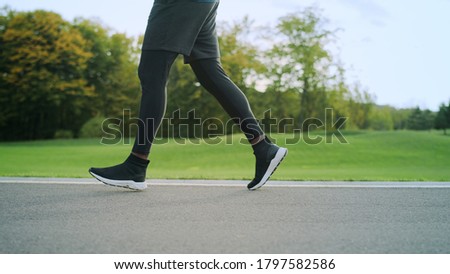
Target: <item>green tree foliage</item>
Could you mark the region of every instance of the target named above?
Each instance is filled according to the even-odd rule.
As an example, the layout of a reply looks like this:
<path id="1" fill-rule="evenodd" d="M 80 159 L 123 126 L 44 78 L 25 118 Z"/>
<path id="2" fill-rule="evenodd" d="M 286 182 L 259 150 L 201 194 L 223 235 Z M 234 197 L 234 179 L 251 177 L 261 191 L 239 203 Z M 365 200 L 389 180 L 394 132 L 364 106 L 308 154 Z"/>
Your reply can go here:
<path id="1" fill-rule="evenodd" d="M 445 135 L 446 135 L 446 129 L 450 127 L 450 101 L 447 106 L 445 104 L 441 104 L 439 108 L 439 110 L 436 116 L 435 123 L 435 128 L 437 129 L 441 129 L 443 130 Z"/>
<path id="2" fill-rule="evenodd" d="M 302 123 L 309 117 L 324 118 L 323 111 L 326 106 L 325 86 L 331 61 L 331 57 L 328 51 L 324 48 L 325 44 L 332 34 L 332 32 L 321 29 L 321 20 L 312 9 L 308 9 L 301 13 L 289 15 L 280 19 L 277 29 L 281 41 L 276 43 L 268 54 L 270 61 L 268 64 L 268 72 L 272 83 L 268 91 L 279 95 L 275 95 L 276 101 L 280 101 L 281 93 L 286 92 L 300 92 L 298 108 L 299 110 L 299 122 Z M 307 129 L 309 125 L 305 124 L 303 129 Z M 277 115 L 282 113 L 275 112 Z"/>
<path id="3" fill-rule="evenodd" d="M 402 130 L 407 129 L 408 119 L 411 114 L 413 110 L 414 109 L 398 109 L 391 107 L 391 115 L 393 120 L 394 126 L 394 130 Z"/>
<path id="4" fill-rule="evenodd" d="M 1 14 L 1 53 L 2 83 L 0 87 L 0 114 L 2 118 L 0 138 L 5 139 L 25 139 L 48 138 L 52 137 L 57 129 L 75 130 L 80 126 L 77 122 L 80 114 L 80 106 L 86 97 L 92 95 L 92 89 L 87 83 L 83 76 L 87 61 L 92 55 L 86 48 L 86 41 L 79 32 L 57 14 L 50 12 L 42 11 L 13 13 L 3 10 Z"/>
<path id="5" fill-rule="evenodd" d="M 435 119 L 434 113 L 433 113 L 429 110 L 422 110 L 418 107 L 413 110 L 408 118 L 407 124 L 407 128 L 413 130 L 429 130 L 433 128 Z"/>
<path id="6" fill-rule="evenodd" d="M 394 127 L 394 120 L 393 120 L 391 108 L 387 106 L 378 106 L 373 108 L 372 107 L 369 117 L 369 128 L 375 130 L 392 130 Z"/>
<path id="7" fill-rule="evenodd" d="M 140 93 L 140 88 L 137 73 L 138 54 L 139 50 L 135 39 L 130 38 L 123 34 L 117 33 L 111 35 L 110 30 L 99 22 L 83 19 L 76 19 L 74 25 L 80 32 L 87 42 L 87 50 L 92 53 L 92 57 L 88 61 L 84 76 L 90 86 L 94 87 L 94 96 L 90 98 L 92 107 L 90 111 L 90 116 L 119 117 L 123 114 L 123 109 L 136 109 Z"/>
<path id="8" fill-rule="evenodd" d="M 116 117 L 125 136 L 132 135 L 131 118 L 137 117 L 141 92 L 137 72 L 142 37 L 134 38 L 113 31 L 98 21 L 79 18 L 72 22 L 64 21 L 60 15 L 48 11 L 16 12 L 4 7 L 0 12 L 0 140 L 12 140 L 62 137 L 99 136 L 101 120 Z M 336 32 L 325 29 L 325 20 L 318 11 L 312 8 L 307 9 L 280 18 L 276 28 L 255 29 L 248 18 L 234 24 L 218 23 L 219 42 L 221 46 L 222 64 L 226 72 L 247 96 L 254 113 L 268 132 L 268 125 L 278 121 L 278 127 L 271 127 L 270 131 L 290 131 L 296 128 L 307 129 L 316 122 L 307 118 L 316 118 L 326 122 L 326 128 L 345 126 L 350 129 L 429 129 L 433 127 L 445 129 L 450 123 L 450 106 L 442 106 L 436 118 L 430 110 L 415 110 L 376 106 L 368 92 L 359 84 L 349 84 L 343 66 L 330 49 L 336 38 Z M 159 133 L 165 136 L 202 137 L 212 133 L 229 133 L 237 129 L 214 97 L 201 87 L 190 67 L 184 64 L 181 55 L 173 65 L 168 83 L 168 105 L 165 122 Z M 340 117 L 347 117 L 346 123 L 335 124 Z M 193 128 L 201 120 L 203 127 Z M 326 112 L 328 108 L 334 109 L 332 115 Z M 271 36 L 265 40 L 260 36 Z M 188 126 L 177 127 L 182 123 Z"/>
<path id="9" fill-rule="evenodd" d="M 9 103 L 8 97 L 3 96 L 3 92 L 1 91 L 6 91 L 8 88 L 8 83 L 4 80 L 7 76 L 7 70 L 9 65 L 7 56 L 6 56 L 4 44 L 3 40 L 4 34 L 10 22 L 14 15 L 14 12 L 5 7 L 0 10 L 0 74 L 0 93 L 0 129 L 5 130 L 9 120 L 13 115 L 13 111 L 10 109 L 2 108 Z M 0 133 L 0 138 L 4 134 Z"/>
<path id="10" fill-rule="evenodd" d="M 268 77 L 271 83 L 267 92 L 272 93 L 275 100 L 272 104 L 278 106 L 289 106 L 294 98 L 293 94 L 298 93 L 296 112 L 292 112 L 292 107 L 287 108 L 291 113 L 286 113 L 286 109 L 282 108 L 275 112 L 277 116 L 298 115 L 298 122 L 304 130 L 308 130 L 314 121 L 308 118 L 316 118 L 327 122 L 326 127 L 332 127 L 334 121 L 325 118 L 325 108 L 333 108 L 337 117 L 347 117 L 354 120 L 353 125 L 360 128 L 367 126 L 367 118 L 371 105 L 371 99 L 366 92 L 363 92 L 357 87 L 352 91 L 345 82 L 344 70 L 334 58 L 327 46 L 333 41 L 335 33 L 324 28 L 324 20 L 315 9 L 308 8 L 303 11 L 283 17 L 278 23 L 276 36 L 279 40 L 267 54 Z M 285 97 L 285 101 L 280 100 Z"/>
<path id="11" fill-rule="evenodd" d="M 375 105 L 370 94 L 361 87 L 358 83 L 351 86 L 347 85 L 344 75 L 344 71 L 341 67 L 337 83 L 332 86 L 330 91 L 326 94 L 328 98 L 328 105 L 336 114 L 336 118 L 343 117 L 348 118 L 344 128 L 349 129 L 368 129 L 370 126 L 370 115 Z"/>
<path id="12" fill-rule="evenodd" d="M 23 12 L 14 12 L 4 8 L 0 14 L 0 28 L 1 50 L 0 64 L 2 80 L 0 86 L 0 139 L 27 139 L 52 138 L 56 132 L 67 130 L 78 136 L 82 125 L 92 117 L 122 118 L 124 109 L 134 110 L 129 117 L 137 116 L 140 89 L 137 71 L 139 51 L 137 40 L 120 33 L 113 33 L 100 23 L 92 20 L 78 19 L 71 23 L 64 20 L 57 14 L 45 11 Z M 124 123 L 125 135 L 130 135 L 128 122 L 125 118 Z"/>

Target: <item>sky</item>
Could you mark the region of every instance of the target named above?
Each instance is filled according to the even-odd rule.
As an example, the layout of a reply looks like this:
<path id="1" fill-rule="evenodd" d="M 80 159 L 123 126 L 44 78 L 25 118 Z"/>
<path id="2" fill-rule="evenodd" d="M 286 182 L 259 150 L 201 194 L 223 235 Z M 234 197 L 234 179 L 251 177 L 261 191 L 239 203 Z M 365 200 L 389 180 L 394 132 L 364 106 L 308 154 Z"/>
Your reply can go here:
<path id="1" fill-rule="evenodd" d="M 327 28 L 331 30 L 339 28 L 335 56 L 341 60 L 347 70 L 348 82 L 359 82 L 370 94 L 374 95 L 376 103 L 382 105 L 388 104 L 400 108 L 417 106 L 437 111 L 440 104 L 450 102 L 450 0 L 285 0 L 221 0 L 217 20 L 231 22 L 240 20 L 247 15 L 253 20 L 255 25 L 275 25 L 280 17 L 313 5 L 322 10 L 322 15 L 328 19 Z M 97 18 L 114 30 L 136 36 L 144 32 L 153 0 L 78 0 L 74 1 L 60 0 L 0 0 L 0 6 L 7 5 L 14 10 L 23 11 L 38 9 L 50 10 L 59 13 L 68 21 L 76 17 Z"/>

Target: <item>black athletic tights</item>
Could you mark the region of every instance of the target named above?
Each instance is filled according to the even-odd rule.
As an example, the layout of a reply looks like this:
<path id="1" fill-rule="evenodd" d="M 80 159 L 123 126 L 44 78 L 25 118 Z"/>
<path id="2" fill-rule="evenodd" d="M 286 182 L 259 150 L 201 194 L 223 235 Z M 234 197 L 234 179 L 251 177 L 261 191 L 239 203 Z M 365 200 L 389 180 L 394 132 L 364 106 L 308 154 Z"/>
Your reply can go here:
<path id="1" fill-rule="evenodd" d="M 142 88 L 142 94 L 140 110 L 138 132 L 132 152 L 148 155 L 156 133 L 164 116 L 166 105 L 166 85 L 170 69 L 178 54 L 176 53 L 167 51 L 143 50 L 138 72 Z M 251 110 L 247 99 L 240 89 L 231 81 L 224 71 L 220 63 L 219 59 L 202 59 L 191 62 L 191 66 L 198 80 L 204 88 L 216 98 L 225 110 L 235 122 L 239 124 L 241 129 L 250 141 L 264 134 L 256 120 Z"/>

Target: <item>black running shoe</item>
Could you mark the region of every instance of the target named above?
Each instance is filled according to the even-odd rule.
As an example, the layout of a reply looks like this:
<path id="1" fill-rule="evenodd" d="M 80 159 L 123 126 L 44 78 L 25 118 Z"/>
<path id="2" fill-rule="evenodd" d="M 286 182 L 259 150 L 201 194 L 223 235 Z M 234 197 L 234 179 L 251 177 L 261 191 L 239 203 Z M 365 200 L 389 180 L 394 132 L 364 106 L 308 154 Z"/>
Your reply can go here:
<path id="1" fill-rule="evenodd" d="M 146 172 L 149 161 L 140 158 L 130 153 L 130 156 L 126 159 L 124 163 L 115 166 L 104 168 L 90 168 L 89 173 L 94 177 L 105 184 L 112 186 L 127 188 L 135 190 L 143 190 L 147 188 L 147 185 L 145 181 L 146 176 Z"/>
<path id="2" fill-rule="evenodd" d="M 266 183 L 277 168 L 283 159 L 284 159 L 288 152 L 286 148 L 279 147 L 274 144 L 270 144 L 267 149 L 263 152 L 256 155 L 255 153 L 256 161 L 256 166 L 255 177 L 247 186 L 249 190 L 255 190 L 261 187 Z"/>

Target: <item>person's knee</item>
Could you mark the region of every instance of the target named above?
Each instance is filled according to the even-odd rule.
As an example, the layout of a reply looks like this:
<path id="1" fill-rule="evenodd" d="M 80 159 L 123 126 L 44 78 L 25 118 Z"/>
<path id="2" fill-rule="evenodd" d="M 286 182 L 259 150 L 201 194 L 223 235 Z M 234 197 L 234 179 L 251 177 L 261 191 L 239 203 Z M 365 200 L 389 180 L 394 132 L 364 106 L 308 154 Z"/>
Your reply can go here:
<path id="1" fill-rule="evenodd" d="M 146 77 L 149 73 L 148 69 L 149 63 L 148 65 L 149 60 L 150 59 L 146 57 L 144 53 L 141 55 L 141 59 L 138 68 L 138 76 L 142 84 L 143 83 L 144 83 L 146 79 Z"/>
<path id="2" fill-rule="evenodd" d="M 151 81 L 151 77 L 167 77 L 171 67 L 176 58 L 178 54 L 174 52 L 165 51 L 159 50 L 143 50 L 142 52 L 140 61 L 138 69 L 138 76 L 142 83 L 143 82 Z"/>
<path id="3" fill-rule="evenodd" d="M 138 77 L 141 83 L 143 83 L 145 80 L 145 76 L 144 78 L 145 74 L 144 71 L 140 65 L 138 68 Z"/>

